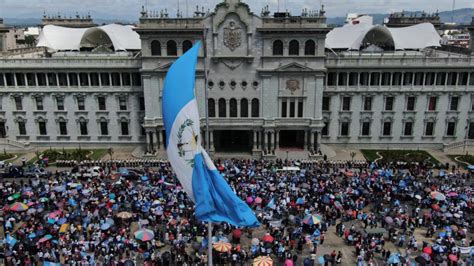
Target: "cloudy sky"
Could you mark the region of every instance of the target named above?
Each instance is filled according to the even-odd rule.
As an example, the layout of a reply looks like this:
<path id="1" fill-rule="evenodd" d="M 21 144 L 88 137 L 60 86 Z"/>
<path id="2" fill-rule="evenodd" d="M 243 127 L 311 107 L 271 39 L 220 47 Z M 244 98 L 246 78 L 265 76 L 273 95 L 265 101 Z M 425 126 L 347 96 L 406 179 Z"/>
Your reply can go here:
<path id="1" fill-rule="evenodd" d="M 110 19 L 118 19 L 137 20 L 141 6 L 145 5 L 150 9 L 158 10 L 167 8 L 170 14 L 175 15 L 179 4 L 184 13 L 188 5 L 188 11 L 191 15 L 197 4 L 206 8 L 214 9 L 215 4 L 224 0 L 0 0 L 0 17 L 18 18 L 22 17 L 37 18 L 42 15 L 44 11 L 49 14 L 56 14 L 59 12 L 66 15 L 73 15 L 77 11 L 82 14 L 89 12 L 95 17 Z M 441 11 L 452 9 L 452 0 L 278 0 L 245 0 L 251 7 L 254 12 L 259 14 L 262 7 L 268 4 L 272 11 L 276 11 L 278 6 L 279 1 L 280 10 L 288 9 L 294 14 L 299 14 L 302 8 L 318 9 L 321 1 L 325 6 L 327 11 L 327 15 L 331 17 L 340 16 L 345 16 L 348 12 L 361 13 L 386 13 L 403 10 L 423 10 L 431 13 L 437 9 Z M 474 0 L 456 0 L 456 8 L 474 8 Z"/>

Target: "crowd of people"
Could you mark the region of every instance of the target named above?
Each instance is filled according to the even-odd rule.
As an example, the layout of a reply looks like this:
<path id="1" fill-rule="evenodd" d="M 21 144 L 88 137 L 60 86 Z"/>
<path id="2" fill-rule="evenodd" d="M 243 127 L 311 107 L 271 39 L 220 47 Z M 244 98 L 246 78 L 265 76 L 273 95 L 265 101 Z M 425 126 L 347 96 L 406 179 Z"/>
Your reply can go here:
<path id="1" fill-rule="evenodd" d="M 469 173 L 457 169 L 437 170 L 422 164 L 399 164 L 379 165 L 367 162 L 342 162 L 283 160 L 216 160 L 216 165 L 237 195 L 253 208 L 262 226 L 254 229 L 235 228 L 227 224 L 214 224 L 213 229 L 213 262 L 223 265 L 250 265 L 255 258 L 268 257 L 275 263 L 287 265 L 374 265 L 376 261 L 398 266 L 413 262 L 426 265 L 430 262 L 454 265 L 472 262 L 473 191 Z M 36 265 L 41 262 L 75 265 L 202 265 L 207 263 L 207 226 L 193 217 L 194 206 L 180 186 L 168 162 L 160 160 L 149 162 L 135 160 L 132 164 L 122 165 L 116 162 L 104 162 L 99 177 L 90 178 L 77 174 L 73 175 L 70 171 L 59 171 L 47 179 L 0 180 L 0 191 L 4 237 L 2 256 L 8 265 Z M 122 178 L 120 166 L 140 168 L 141 175 L 138 179 Z M 328 241 L 343 241 L 345 246 L 329 250 L 326 246 Z M 341 251 L 344 247 L 354 251 L 345 256 Z M 61 162 L 58 166 L 73 167 L 72 163 Z"/>

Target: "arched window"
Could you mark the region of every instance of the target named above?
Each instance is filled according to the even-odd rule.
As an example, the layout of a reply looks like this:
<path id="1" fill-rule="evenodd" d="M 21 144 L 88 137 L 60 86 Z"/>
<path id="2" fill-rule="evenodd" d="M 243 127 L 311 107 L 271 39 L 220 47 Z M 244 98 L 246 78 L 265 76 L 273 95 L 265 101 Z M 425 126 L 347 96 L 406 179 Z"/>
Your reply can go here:
<path id="1" fill-rule="evenodd" d="M 218 105 L 219 117 L 226 117 L 226 100 L 222 98 L 220 100 L 219 98 Z"/>
<path id="2" fill-rule="evenodd" d="M 177 45 L 175 41 L 173 40 L 171 40 L 167 42 L 167 55 L 170 56 L 176 56 L 177 54 Z"/>
<path id="3" fill-rule="evenodd" d="M 299 55 L 299 42 L 296 40 L 292 40 L 291 42 L 290 40 L 289 47 L 289 55 Z"/>
<path id="4" fill-rule="evenodd" d="M 283 42 L 280 40 L 275 40 L 273 43 L 273 55 L 283 55 Z"/>
<path id="5" fill-rule="evenodd" d="M 237 117 L 237 100 L 235 99 L 230 99 L 229 106 L 230 104 L 230 117 Z"/>
<path id="6" fill-rule="evenodd" d="M 259 117 L 259 100 L 255 98 L 253 100 L 252 98 L 251 107 L 251 113 L 252 117 Z"/>
<path id="7" fill-rule="evenodd" d="M 187 52 L 188 50 L 192 48 L 193 45 L 191 41 L 187 40 L 185 40 L 184 42 L 183 40 L 182 47 L 183 53 Z"/>
<path id="8" fill-rule="evenodd" d="M 315 55 L 315 42 L 312 40 L 307 40 L 305 44 L 305 55 Z"/>
<path id="9" fill-rule="evenodd" d="M 248 100 L 244 98 L 245 99 L 241 99 L 240 103 L 241 107 L 239 108 L 241 108 L 240 117 L 248 117 Z"/>
<path id="10" fill-rule="evenodd" d="M 208 100 L 208 111 L 209 117 L 215 117 L 216 115 L 215 104 L 215 100 L 211 98 L 209 99 Z"/>
<path id="11" fill-rule="evenodd" d="M 160 56 L 161 54 L 161 45 L 159 41 L 155 40 L 151 42 L 151 55 L 154 56 Z"/>

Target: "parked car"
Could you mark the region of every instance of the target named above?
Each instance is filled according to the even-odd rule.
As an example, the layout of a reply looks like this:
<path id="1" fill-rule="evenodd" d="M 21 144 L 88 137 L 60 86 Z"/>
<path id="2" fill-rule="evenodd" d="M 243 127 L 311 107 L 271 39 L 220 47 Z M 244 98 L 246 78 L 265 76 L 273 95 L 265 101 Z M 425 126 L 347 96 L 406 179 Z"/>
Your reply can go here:
<path id="1" fill-rule="evenodd" d="M 24 172 L 23 170 L 23 176 L 29 178 L 36 177 L 36 176 L 40 178 L 47 178 L 51 176 L 51 173 L 43 168 L 35 167 L 29 167 L 31 168 L 27 168 Z"/>
<path id="2" fill-rule="evenodd" d="M 23 177 L 23 170 L 21 167 L 17 166 L 11 166 L 7 169 L 2 169 L 2 171 L 0 173 L 0 178 L 19 178 Z"/>

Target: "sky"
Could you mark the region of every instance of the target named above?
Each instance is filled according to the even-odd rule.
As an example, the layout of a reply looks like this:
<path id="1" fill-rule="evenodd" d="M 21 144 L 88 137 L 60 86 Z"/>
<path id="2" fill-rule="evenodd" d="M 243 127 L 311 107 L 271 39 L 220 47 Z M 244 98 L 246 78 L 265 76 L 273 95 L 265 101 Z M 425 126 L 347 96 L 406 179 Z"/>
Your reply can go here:
<path id="1" fill-rule="evenodd" d="M 205 7 L 205 10 L 209 9 L 213 9 L 215 5 L 224 0 L 79 0 L 0 0 L 0 17 L 15 18 L 40 18 L 45 11 L 48 14 L 54 14 L 73 15 L 77 12 L 84 14 L 90 13 L 95 18 L 129 20 L 133 21 L 138 20 L 140 10 L 142 5 L 146 5 L 149 10 L 158 10 L 167 8 L 171 16 L 175 16 L 178 4 L 185 15 L 187 6 L 188 14 L 191 16 L 197 5 Z M 433 12 L 437 10 L 443 11 L 452 9 L 452 0 L 241 0 L 250 5 L 251 9 L 254 13 L 259 14 L 263 6 L 269 5 L 271 11 L 277 11 L 279 1 L 280 11 L 288 10 L 295 15 L 300 15 L 302 8 L 315 9 L 319 9 L 321 1 L 325 6 L 328 17 L 346 16 L 347 12 L 354 13 L 387 13 L 404 10 Z M 456 9 L 463 8 L 474 8 L 474 0 L 456 0 Z"/>

